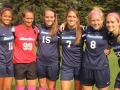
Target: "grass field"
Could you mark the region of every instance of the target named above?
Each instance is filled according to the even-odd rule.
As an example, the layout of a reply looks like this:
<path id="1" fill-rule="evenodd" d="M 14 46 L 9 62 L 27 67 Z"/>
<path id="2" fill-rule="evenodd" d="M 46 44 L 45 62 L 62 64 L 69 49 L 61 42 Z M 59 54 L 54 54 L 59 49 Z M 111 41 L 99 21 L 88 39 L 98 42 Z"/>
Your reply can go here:
<path id="1" fill-rule="evenodd" d="M 114 88 L 114 84 L 116 76 L 120 70 L 120 68 L 118 66 L 117 58 L 113 52 L 113 50 L 109 56 L 110 69 L 111 73 L 111 82 L 110 89 L 108 90 L 113 90 Z M 60 80 L 58 80 L 57 83 L 57 90 L 60 90 Z M 13 82 L 13 90 L 15 90 L 15 84 Z M 72 85 L 72 89 L 70 90 L 74 90 L 73 87 L 74 89 L 74 85 Z M 96 90 L 96 88 L 93 89 Z"/>

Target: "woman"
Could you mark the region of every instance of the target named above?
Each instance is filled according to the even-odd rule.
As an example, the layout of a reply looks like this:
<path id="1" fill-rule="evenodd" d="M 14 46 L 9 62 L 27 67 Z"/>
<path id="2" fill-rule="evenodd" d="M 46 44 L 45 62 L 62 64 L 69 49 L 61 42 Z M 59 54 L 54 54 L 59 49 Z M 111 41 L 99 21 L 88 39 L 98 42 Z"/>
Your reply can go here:
<path id="1" fill-rule="evenodd" d="M 0 26 L 0 90 L 12 90 L 12 80 L 14 75 L 13 68 L 12 57 L 13 53 L 12 55 L 13 49 L 13 44 L 14 38 L 12 32 L 11 22 L 13 17 L 12 12 L 13 14 L 12 8 L 9 6 L 5 6 L 1 9 L 0 13 L 0 17 L 1 21 Z"/>
<path id="2" fill-rule="evenodd" d="M 36 56 L 34 50 L 37 37 L 38 33 L 38 30 L 33 24 L 34 19 L 35 15 L 34 11 L 30 8 L 26 8 L 23 12 L 22 14 L 23 22 L 23 23 L 14 27 L 13 30 L 15 38 L 14 45 L 14 56 L 13 54 L 14 62 L 13 60 L 14 64 L 14 67 L 16 83 L 16 90 L 24 90 L 25 88 L 25 80 L 27 80 L 28 90 L 36 90 L 36 80 L 37 76 L 36 71 Z"/>
<path id="3" fill-rule="evenodd" d="M 59 46 L 59 38 L 57 34 L 58 30 L 57 21 L 57 17 L 55 13 L 51 8 L 48 8 L 44 10 L 43 17 L 44 24 L 39 27 L 40 30 L 38 40 L 39 44 L 38 45 L 38 51 L 37 58 L 38 56 L 37 65 L 37 70 L 39 81 L 39 90 L 46 90 L 46 86 L 48 86 L 48 90 L 56 90 L 56 80 L 57 80 L 59 76 L 60 63 Z"/>
<path id="4" fill-rule="evenodd" d="M 62 48 L 62 57 L 61 74 L 61 90 L 71 90 L 72 79 L 73 80 L 74 78 L 75 90 L 81 90 L 81 87 L 79 79 L 80 71 L 83 50 L 83 45 L 81 37 L 82 37 L 82 31 L 80 27 L 80 22 L 78 13 L 75 9 L 71 8 L 70 8 L 67 13 L 66 18 L 65 24 L 66 23 L 64 30 L 63 30 L 60 35 Z"/>
<path id="5" fill-rule="evenodd" d="M 93 9 L 88 15 L 88 20 L 89 26 L 87 27 L 85 27 L 84 34 L 83 33 L 85 44 L 86 44 L 85 48 L 84 59 L 83 57 L 82 68 L 82 73 L 81 71 L 82 75 L 81 82 L 83 86 L 83 90 L 92 90 L 94 85 L 95 84 L 98 89 L 101 90 L 108 90 L 108 87 L 110 83 L 110 73 L 108 59 L 106 55 L 105 50 L 106 49 L 109 47 L 108 42 L 108 33 L 106 29 L 106 28 L 103 27 L 103 23 L 104 19 L 103 13 L 99 7 L 97 7 Z"/>
<path id="6" fill-rule="evenodd" d="M 119 55 L 120 51 L 120 18 L 119 14 L 115 12 L 112 12 L 108 14 L 106 18 L 106 26 L 109 32 L 111 32 L 112 36 L 111 34 L 111 44 L 115 53 L 118 58 L 118 63 L 120 68 L 120 53 Z M 120 72 L 119 72 L 116 78 L 115 85 L 115 90 L 120 90 Z"/>

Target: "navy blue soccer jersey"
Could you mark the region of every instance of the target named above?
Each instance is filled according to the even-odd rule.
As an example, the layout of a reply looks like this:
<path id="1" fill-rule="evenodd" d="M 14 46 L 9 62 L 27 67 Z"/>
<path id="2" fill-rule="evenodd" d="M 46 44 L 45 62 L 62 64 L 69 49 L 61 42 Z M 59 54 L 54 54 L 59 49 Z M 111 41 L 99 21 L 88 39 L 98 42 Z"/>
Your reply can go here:
<path id="1" fill-rule="evenodd" d="M 56 34 L 55 36 L 51 37 L 49 33 L 50 33 L 50 28 L 48 28 L 44 25 L 42 25 L 41 27 L 40 25 L 39 31 L 40 29 L 39 33 L 38 42 L 39 42 L 37 55 L 38 59 L 41 64 L 49 66 L 53 65 L 58 64 L 60 60 L 59 45 L 59 36 Z"/>
<path id="2" fill-rule="evenodd" d="M 102 28 L 102 29 L 98 31 L 93 29 L 93 28 L 89 26 L 90 27 L 87 27 L 84 31 L 84 35 L 83 33 L 85 44 L 86 44 L 85 49 L 85 51 L 83 61 L 83 67 L 87 68 L 88 69 L 102 69 L 108 67 L 109 67 L 108 60 L 108 59 L 104 52 L 105 49 L 108 48 L 108 33 L 106 28 Z"/>
<path id="3" fill-rule="evenodd" d="M 82 53 L 83 55 L 83 43 L 81 38 L 80 44 L 76 45 L 78 44 L 75 44 L 76 36 L 75 30 L 66 28 L 64 30 L 60 35 L 61 39 L 62 51 L 62 64 L 64 65 L 76 67 L 81 65 L 82 55 L 83 57 Z"/>
<path id="4" fill-rule="evenodd" d="M 111 38 L 110 42 L 112 46 L 113 50 L 118 58 L 118 61 L 120 67 L 120 42 L 117 41 L 117 36 L 116 36 L 112 34 L 111 33 Z"/>
<path id="5" fill-rule="evenodd" d="M 12 31 L 12 27 L 9 27 L 7 28 L 1 25 L 0 26 L 0 64 L 11 64 L 12 63 L 12 59 L 13 55 L 12 56 L 13 49 L 13 45 L 14 37 Z"/>

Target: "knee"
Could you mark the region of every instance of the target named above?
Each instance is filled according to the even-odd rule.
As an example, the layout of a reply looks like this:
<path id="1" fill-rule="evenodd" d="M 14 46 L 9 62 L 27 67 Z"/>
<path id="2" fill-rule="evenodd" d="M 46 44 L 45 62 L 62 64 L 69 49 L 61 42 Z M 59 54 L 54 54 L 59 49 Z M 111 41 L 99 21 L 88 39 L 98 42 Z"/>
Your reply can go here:
<path id="1" fill-rule="evenodd" d="M 10 86 L 7 87 L 6 85 L 3 89 L 4 90 L 12 90 L 12 87 Z"/>
<path id="2" fill-rule="evenodd" d="M 56 88 L 50 88 L 47 90 L 56 90 Z"/>

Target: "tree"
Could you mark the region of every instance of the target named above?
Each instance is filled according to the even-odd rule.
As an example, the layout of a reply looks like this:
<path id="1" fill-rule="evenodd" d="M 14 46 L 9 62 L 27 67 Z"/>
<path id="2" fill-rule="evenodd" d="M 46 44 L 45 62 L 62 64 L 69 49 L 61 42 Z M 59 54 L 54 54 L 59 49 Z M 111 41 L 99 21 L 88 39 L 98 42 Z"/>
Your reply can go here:
<path id="1" fill-rule="evenodd" d="M 24 8 L 30 6 L 28 7 L 33 7 L 36 11 L 36 23 L 42 23 L 42 15 L 43 11 L 46 7 L 50 7 L 54 9 L 58 16 L 58 18 L 59 24 L 63 22 L 64 20 L 64 16 L 65 18 L 66 11 L 69 7 L 73 7 L 77 9 L 79 11 L 81 23 L 83 24 L 87 24 L 86 19 L 88 12 L 94 7 L 92 6 L 96 6 L 96 5 L 104 8 L 104 13 L 106 14 L 111 11 L 115 11 L 120 12 L 119 8 L 120 8 L 119 0 L 1 0 L 1 3 L 10 3 L 13 7 L 15 13 L 14 18 L 14 19 L 13 23 L 15 24 L 19 22 L 21 22 L 21 12 Z"/>

